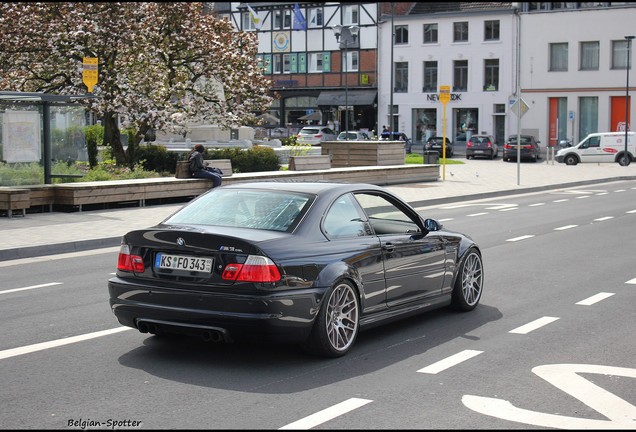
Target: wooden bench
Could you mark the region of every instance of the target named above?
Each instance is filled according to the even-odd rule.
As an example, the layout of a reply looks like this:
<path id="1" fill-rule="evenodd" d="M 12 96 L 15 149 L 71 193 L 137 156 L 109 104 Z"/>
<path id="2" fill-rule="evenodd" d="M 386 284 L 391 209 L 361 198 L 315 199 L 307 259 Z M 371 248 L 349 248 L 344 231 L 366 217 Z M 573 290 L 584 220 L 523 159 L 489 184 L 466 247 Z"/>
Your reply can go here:
<path id="1" fill-rule="evenodd" d="M 222 177 L 230 177 L 233 173 L 231 161 L 230 159 L 212 159 L 210 160 L 204 160 L 205 165 L 211 167 L 215 167 L 221 169 L 223 173 Z M 177 161 L 175 173 L 175 177 L 179 179 L 184 179 L 191 178 L 191 176 L 188 165 L 188 161 Z"/>
<path id="2" fill-rule="evenodd" d="M 290 156 L 289 159 L 289 165 L 288 163 L 289 170 L 296 171 L 318 170 L 331 169 L 331 159 L 330 155 L 309 155 L 307 156 Z"/>
<path id="3" fill-rule="evenodd" d="M 0 210 L 6 210 L 8 218 L 12 218 L 14 210 L 22 210 L 22 215 L 26 216 L 26 209 L 30 207 L 30 192 L 28 189 L 4 187 L 0 187 Z"/>
<path id="4" fill-rule="evenodd" d="M 223 171 L 223 177 L 227 177 L 233 175 L 233 170 L 232 165 L 230 159 L 212 159 L 210 160 L 204 160 L 204 162 L 207 166 L 212 167 L 218 168 Z"/>

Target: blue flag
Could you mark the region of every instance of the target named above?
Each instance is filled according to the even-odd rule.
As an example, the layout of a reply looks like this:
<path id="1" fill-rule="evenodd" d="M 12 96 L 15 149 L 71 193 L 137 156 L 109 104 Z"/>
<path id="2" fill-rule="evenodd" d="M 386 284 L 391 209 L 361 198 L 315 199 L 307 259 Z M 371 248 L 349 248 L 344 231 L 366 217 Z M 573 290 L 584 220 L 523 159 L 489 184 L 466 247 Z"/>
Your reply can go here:
<path id="1" fill-rule="evenodd" d="M 294 7 L 293 26 L 293 30 L 305 30 L 307 29 L 307 25 L 306 20 L 297 2 Z"/>

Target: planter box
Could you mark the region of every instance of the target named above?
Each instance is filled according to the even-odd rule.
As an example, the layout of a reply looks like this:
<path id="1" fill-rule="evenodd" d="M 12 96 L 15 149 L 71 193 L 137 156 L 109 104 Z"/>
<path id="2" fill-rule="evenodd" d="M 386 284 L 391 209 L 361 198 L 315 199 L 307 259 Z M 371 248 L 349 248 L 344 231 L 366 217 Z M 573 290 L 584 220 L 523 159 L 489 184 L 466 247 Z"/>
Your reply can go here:
<path id="1" fill-rule="evenodd" d="M 377 166 L 400 165 L 404 165 L 406 156 L 405 149 L 405 143 L 402 141 L 328 141 L 321 144 L 321 154 L 331 156 L 331 168 L 343 167 Z"/>

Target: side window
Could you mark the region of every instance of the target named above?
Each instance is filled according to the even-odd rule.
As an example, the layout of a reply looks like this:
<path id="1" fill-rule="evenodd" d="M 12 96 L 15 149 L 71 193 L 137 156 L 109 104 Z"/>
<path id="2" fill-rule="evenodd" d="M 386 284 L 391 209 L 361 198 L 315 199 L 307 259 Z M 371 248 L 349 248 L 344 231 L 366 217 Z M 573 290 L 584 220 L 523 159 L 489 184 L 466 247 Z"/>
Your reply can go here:
<path id="1" fill-rule="evenodd" d="M 401 209 L 382 196 L 378 195 L 362 193 L 355 194 L 357 200 L 369 219 L 372 228 L 377 235 L 413 234 L 421 231 L 416 222 L 407 214 Z"/>
<path id="2" fill-rule="evenodd" d="M 351 195 L 344 195 L 337 200 L 332 206 L 327 213 L 324 220 L 323 227 L 329 238 L 355 237 L 364 236 L 370 234 L 368 227 L 354 202 Z"/>
<path id="3" fill-rule="evenodd" d="M 600 143 L 600 137 L 596 136 L 598 137 L 591 137 L 588 142 L 589 142 L 589 147 L 599 147 Z"/>

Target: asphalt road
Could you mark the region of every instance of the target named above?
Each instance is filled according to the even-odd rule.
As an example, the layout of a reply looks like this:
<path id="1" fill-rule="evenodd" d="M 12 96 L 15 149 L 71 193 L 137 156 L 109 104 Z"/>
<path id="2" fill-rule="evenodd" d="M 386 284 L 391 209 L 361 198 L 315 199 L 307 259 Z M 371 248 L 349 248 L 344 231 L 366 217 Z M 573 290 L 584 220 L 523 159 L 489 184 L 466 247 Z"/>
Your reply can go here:
<path id="1" fill-rule="evenodd" d="M 115 268 L 117 248 L 82 252 L 58 258 L 0 262 L 0 324 L 1 394 L 0 426 L 7 429 L 58 429 L 107 428 L 178 429 L 537 429 L 634 428 L 636 415 L 636 346 L 634 340 L 636 292 L 631 233 L 636 216 L 636 181 L 626 181 L 554 191 L 437 205 L 418 209 L 423 215 L 435 217 L 450 229 L 469 233 L 484 248 L 485 288 L 481 304 L 474 312 L 460 314 L 444 309 L 363 332 L 348 356 L 330 361 L 305 355 L 293 346 L 247 345 L 213 345 L 191 340 L 163 339 L 120 328 L 108 307 L 106 282 Z"/>

